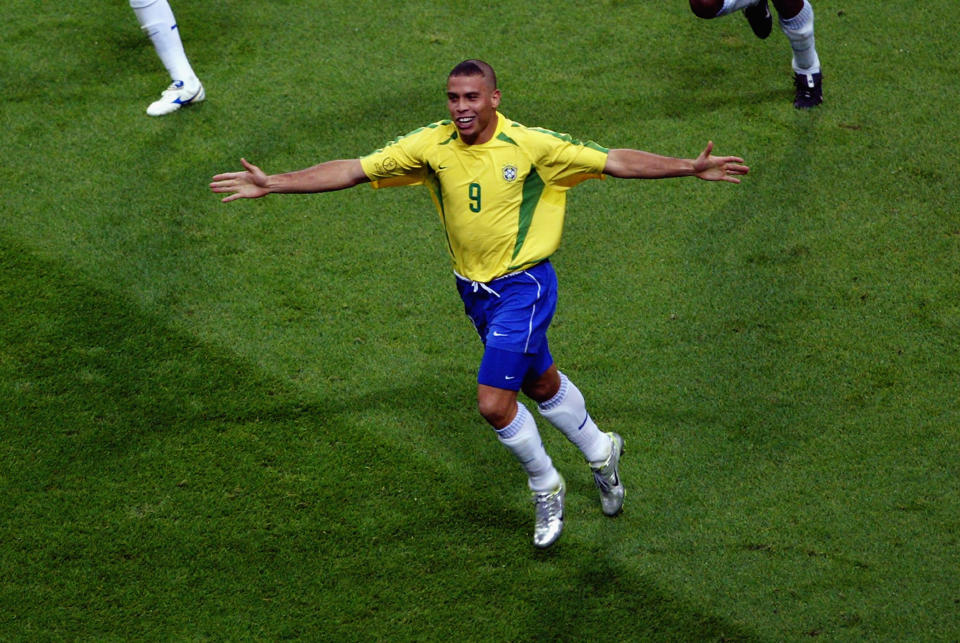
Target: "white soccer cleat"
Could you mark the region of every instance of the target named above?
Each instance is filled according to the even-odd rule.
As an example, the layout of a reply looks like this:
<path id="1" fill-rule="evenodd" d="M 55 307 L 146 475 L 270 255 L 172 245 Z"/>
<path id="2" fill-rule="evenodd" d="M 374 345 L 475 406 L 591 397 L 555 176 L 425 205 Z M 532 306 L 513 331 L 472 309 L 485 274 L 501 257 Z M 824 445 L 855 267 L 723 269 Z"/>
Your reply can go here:
<path id="1" fill-rule="evenodd" d="M 611 452 L 607 460 L 597 466 L 592 466 L 596 485 L 600 492 L 602 511 L 606 516 L 616 516 L 622 509 L 625 491 L 619 475 L 619 461 L 623 452 L 624 442 L 619 433 L 607 433 L 611 440 Z"/>
<path id="2" fill-rule="evenodd" d="M 199 102 L 205 100 L 205 92 L 201 83 L 197 80 L 196 85 L 187 85 L 182 81 L 174 81 L 167 89 L 162 92 L 161 98 L 148 106 L 146 113 L 152 116 L 159 116 L 171 113 L 186 105 Z"/>
<path id="3" fill-rule="evenodd" d="M 563 530 L 564 502 L 566 487 L 564 480 L 561 476 L 558 486 L 553 491 L 533 492 L 536 518 L 534 536 L 534 545 L 539 548 L 546 548 L 553 544 L 560 536 Z"/>

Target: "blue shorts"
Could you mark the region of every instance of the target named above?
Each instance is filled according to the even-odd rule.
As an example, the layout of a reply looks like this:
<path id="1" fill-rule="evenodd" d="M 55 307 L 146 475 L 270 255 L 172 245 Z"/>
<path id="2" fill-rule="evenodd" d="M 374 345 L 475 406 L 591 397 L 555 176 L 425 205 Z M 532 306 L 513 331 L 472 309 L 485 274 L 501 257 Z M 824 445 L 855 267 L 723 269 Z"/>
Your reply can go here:
<path id="1" fill-rule="evenodd" d="M 546 335 L 556 309 L 557 297 L 557 281 L 555 271 L 548 260 L 533 267 L 482 284 L 457 276 L 457 286 L 467 314 L 473 322 L 485 348 L 478 374 L 478 383 L 502 389 L 519 390 L 524 382 L 535 380 L 553 364 Z"/>

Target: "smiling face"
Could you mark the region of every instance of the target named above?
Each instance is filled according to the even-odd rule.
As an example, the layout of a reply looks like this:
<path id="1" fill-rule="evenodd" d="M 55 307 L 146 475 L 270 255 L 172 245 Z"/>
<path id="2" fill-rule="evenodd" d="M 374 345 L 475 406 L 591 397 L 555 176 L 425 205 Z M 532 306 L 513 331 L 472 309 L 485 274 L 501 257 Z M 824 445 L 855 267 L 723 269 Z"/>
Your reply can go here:
<path id="1" fill-rule="evenodd" d="M 496 111 L 500 103 L 500 91 L 496 88 L 494 80 L 481 73 L 451 75 L 448 79 L 447 92 L 449 112 L 463 142 L 469 145 L 485 143 L 492 138 L 497 126 L 497 116 Z"/>

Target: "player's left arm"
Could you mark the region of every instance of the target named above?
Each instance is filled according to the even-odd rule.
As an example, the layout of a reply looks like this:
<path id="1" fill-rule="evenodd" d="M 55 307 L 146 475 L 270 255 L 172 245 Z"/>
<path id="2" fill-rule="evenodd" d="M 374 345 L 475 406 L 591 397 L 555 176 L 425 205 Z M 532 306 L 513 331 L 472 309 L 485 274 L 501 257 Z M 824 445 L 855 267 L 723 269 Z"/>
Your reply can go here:
<path id="1" fill-rule="evenodd" d="M 685 159 L 663 156 L 635 149 L 611 149 L 608 154 L 603 173 L 619 178 L 651 179 L 692 176 L 705 180 L 716 181 L 740 182 L 739 176 L 747 174 L 750 169 L 743 164 L 743 159 L 735 156 L 712 156 L 713 143 L 711 140 L 702 152 L 694 159 Z"/>

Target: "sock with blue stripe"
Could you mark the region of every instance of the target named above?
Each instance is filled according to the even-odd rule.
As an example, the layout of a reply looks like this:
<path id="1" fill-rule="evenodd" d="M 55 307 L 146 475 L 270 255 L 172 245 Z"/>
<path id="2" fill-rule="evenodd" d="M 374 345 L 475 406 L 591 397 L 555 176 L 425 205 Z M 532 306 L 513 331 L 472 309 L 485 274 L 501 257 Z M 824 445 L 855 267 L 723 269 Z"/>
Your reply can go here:
<path id="1" fill-rule="evenodd" d="M 174 81 L 182 81 L 189 87 L 199 86 L 199 82 L 190 64 L 183 47 L 175 17 L 167 0 L 130 0 L 130 4 L 134 11 L 144 33 L 150 38 L 161 61 Z"/>
<path id="2" fill-rule="evenodd" d="M 582 393 L 564 374 L 560 372 L 561 385 L 556 395 L 552 398 L 538 405 L 540 414 L 565 435 L 583 454 L 589 463 L 602 462 L 609 457 L 611 446 L 610 438 L 599 429 L 587 411 Z"/>

